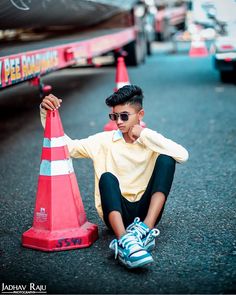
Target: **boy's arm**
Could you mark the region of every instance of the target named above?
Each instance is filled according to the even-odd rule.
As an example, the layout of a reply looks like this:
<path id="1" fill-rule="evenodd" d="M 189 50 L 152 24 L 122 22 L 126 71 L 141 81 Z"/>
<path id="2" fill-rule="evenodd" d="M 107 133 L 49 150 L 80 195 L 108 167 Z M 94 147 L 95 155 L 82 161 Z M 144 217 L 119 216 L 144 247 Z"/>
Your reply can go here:
<path id="1" fill-rule="evenodd" d="M 95 157 L 95 156 L 98 151 L 99 145 L 99 141 L 98 136 L 94 135 L 89 137 L 85 139 L 77 140 L 72 140 L 70 137 L 65 134 L 64 138 L 69 151 L 70 156 L 76 158 L 91 158 Z M 45 128 L 46 118 L 47 111 L 40 104 L 40 115 L 41 121 L 43 128 Z"/>
<path id="2" fill-rule="evenodd" d="M 146 128 L 141 131 L 141 133 L 139 139 L 140 142 L 151 149 L 152 150 L 160 154 L 164 154 L 173 157 L 177 162 L 182 163 L 188 160 L 189 155 L 187 150 L 182 146 L 169 139 L 166 138 L 162 135 L 158 133 L 157 132 L 147 128 Z"/>

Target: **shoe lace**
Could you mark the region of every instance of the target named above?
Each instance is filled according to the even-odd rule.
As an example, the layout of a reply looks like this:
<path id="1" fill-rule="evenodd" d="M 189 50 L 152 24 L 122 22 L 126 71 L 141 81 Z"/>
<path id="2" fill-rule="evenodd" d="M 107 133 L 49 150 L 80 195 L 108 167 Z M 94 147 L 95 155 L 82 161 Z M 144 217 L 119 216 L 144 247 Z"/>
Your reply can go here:
<path id="1" fill-rule="evenodd" d="M 132 254 L 141 250 L 143 250 L 142 242 L 134 235 L 132 233 L 128 233 L 119 239 L 120 240 L 115 239 L 111 242 L 110 247 L 112 249 L 115 251 L 115 260 L 118 256 L 118 248 L 119 244 L 122 248 L 129 250 L 129 253 Z"/>
<path id="2" fill-rule="evenodd" d="M 148 234 L 145 240 L 145 246 L 151 241 L 157 237 L 158 235 L 159 237 L 160 231 L 158 229 L 154 228 L 148 233 Z"/>
<path id="3" fill-rule="evenodd" d="M 140 219 L 139 217 L 136 217 L 133 223 L 127 227 L 127 232 L 132 232 L 140 239 L 141 239 L 145 236 L 146 236 L 149 231 L 149 229 L 148 228 L 144 228 L 141 224 Z"/>
<path id="4" fill-rule="evenodd" d="M 145 236 L 145 246 L 151 241 L 158 236 L 159 236 L 160 232 L 158 229 L 154 228 L 150 230 L 147 228 L 143 227 L 139 217 L 136 217 L 133 223 L 127 227 L 127 232 L 131 232 L 135 234 L 138 238 L 142 240 Z"/>
<path id="5" fill-rule="evenodd" d="M 115 239 L 111 241 L 109 248 L 115 251 L 115 259 L 117 259 L 118 253 L 118 241 L 119 240 Z"/>

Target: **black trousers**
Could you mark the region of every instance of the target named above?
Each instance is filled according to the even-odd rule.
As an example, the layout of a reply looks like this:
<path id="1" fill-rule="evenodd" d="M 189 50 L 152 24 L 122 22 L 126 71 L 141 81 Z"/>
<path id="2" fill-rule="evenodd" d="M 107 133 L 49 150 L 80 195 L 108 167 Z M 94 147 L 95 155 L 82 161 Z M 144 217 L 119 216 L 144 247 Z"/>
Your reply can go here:
<path id="1" fill-rule="evenodd" d="M 113 211 L 120 211 L 125 227 L 132 223 L 135 217 L 139 217 L 143 221 L 147 214 L 149 207 L 152 195 L 156 192 L 160 192 L 164 193 L 165 197 L 167 198 L 169 194 L 173 180 L 174 176 L 175 168 L 176 161 L 172 157 L 165 155 L 159 155 L 156 161 L 153 172 L 146 189 L 140 200 L 135 202 L 131 202 L 124 198 L 121 193 L 119 185 L 119 180 L 112 173 L 108 172 L 102 174 L 99 183 L 99 187 L 100 191 L 102 208 L 103 210 L 104 220 L 107 226 L 111 228 L 108 217 L 109 213 Z M 156 224 L 160 221 L 162 214 L 164 210 L 164 206 L 156 222 Z"/>

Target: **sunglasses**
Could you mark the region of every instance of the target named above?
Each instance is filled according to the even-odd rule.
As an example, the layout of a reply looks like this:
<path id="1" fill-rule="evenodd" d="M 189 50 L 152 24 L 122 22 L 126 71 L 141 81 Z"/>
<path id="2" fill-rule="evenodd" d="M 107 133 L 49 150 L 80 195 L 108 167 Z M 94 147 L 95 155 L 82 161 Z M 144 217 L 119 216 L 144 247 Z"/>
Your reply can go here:
<path id="1" fill-rule="evenodd" d="M 127 113 L 123 112 L 125 113 L 111 113 L 109 114 L 109 118 L 113 121 L 117 121 L 119 117 L 122 121 L 127 121 L 129 120 L 129 116 L 132 115 L 133 115 L 137 113 L 129 114 L 131 113 Z"/>

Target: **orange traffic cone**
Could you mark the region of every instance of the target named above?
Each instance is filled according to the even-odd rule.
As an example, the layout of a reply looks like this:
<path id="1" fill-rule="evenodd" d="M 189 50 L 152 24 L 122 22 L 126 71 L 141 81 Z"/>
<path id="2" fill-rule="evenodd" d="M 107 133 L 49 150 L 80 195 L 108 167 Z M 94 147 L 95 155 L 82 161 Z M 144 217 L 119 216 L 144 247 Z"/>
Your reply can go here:
<path id="1" fill-rule="evenodd" d="M 198 35 L 194 37 L 191 43 L 190 51 L 189 52 L 189 56 L 192 57 L 203 57 L 208 56 L 208 50 L 204 41 Z"/>
<path id="2" fill-rule="evenodd" d="M 116 81 L 116 86 L 115 91 L 116 91 L 120 88 L 121 88 L 126 85 L 130 85 L 130 83 L 127 70 L 125 63 L 124 57 L 118 57 L 117 62 L 117 67 L 116 76 L 115 83 Z"/>
<path id="3" fill-rule="evenodd" d="M 45 251 L 56 251 L 87 247 L 91 245 L 98 237 L 98 229 L 97 225 L 90 223 L 86 220 L 86 216 L 72 164 L 72 160 L 70 159 L 68 149 L 64 139 L 64 133 L 58 110 L 53 111 L 47 111 L 46 123 L 39 176 L 33 225 L 29 230 L 23 233 L 22 238 L 22 246 Z"/>
<path id="4" fill-rule="evenodd" d="M 116 91 L 126 85 L 130 85 L 130 83 L 127 70 L 125 63 L 124 57 L 118 57 L 117 62 L 116 77 L 115 81 L 116 83 L 116 87 L 114 90 Z M 117 124 L 113 121 L 110 120 L 104 127 L 104 131 L 109 131 L 116 130 L 118 129 Z M 145 123 L 141 121 L 140 124 L 143 128 L 147 127 Z"/>

